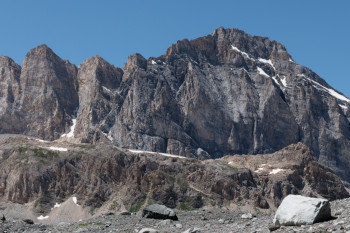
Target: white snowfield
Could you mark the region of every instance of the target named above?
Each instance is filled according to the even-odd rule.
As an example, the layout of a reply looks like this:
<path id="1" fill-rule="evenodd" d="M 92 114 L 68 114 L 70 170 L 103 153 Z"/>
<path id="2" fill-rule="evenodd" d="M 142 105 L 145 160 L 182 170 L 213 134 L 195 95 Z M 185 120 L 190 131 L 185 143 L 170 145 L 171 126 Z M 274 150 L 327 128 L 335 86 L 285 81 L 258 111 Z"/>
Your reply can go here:
<path id="1" fill-rule="evenodd" d="M 249 59 L 253 60 L 255 60 L 251 58 L 247 53 L 240 50 L 236 47 L 233 45 L 231 45 L 231 46 L 233 50 L 238 52 L 241 53 L 241 54 Z"/>
<path id="2" fill-rule="evenodd" d="M 75 197 L 72 197 L 73 202 L 78 206 L 80 205 L 78 204 L 77 203 L 77 197 L 73 196 Z"/>
<path id="3" fill-rule="evenodd" d="M 349 108 L 348 107 L 344 105 L 340 104 L 338 105 L 345 110 Z"/>
<path id="4" fill-rule="evenodd" d="M 261 164 L 258 169 L 253 172 L 259 173 L 263 171 L 264 170 L 270 170 L 269 174 L 272 175 L 277 174 L 281 172 L 285 171 L 285 169 L 275 168 L 271 170 L 271 165 L 263 164 Z"/>
<path id="5" fill-rule="evenodd" d="M 102 87 L 105 92 L 109 92 L 110 94 L 111 90 L 104 86 L 102 86 Z M 75 119 L 74 118 L 74 120 L 75 120 Z M 73 123 L 74 125 L 74 122 Z"/>
<path id="6" fill-rule="evenodd" d="M 51 141 L 47 141 L 39 139 L 34 139 L 34 140 L 44 143 L 49 143 Z M 28 137 L 27 137 L 29 139 L 33 139 Z"/>
<path id="7" fill-rule="evenodd" d="M 60 147 L 56 147 L 50 146 L 52 147 L 40 147 L 42 148 L 55 151 L 61 151 L 65 152 L 69 150 L 66 148 Z"/>
<path id="8" fill-rule="evenodd" d="M 344 96 L 332 89 L 328 88 L 313 80 L 303 74 L 298 74 L 298 76 L 300 76 L 304 77 L 304 79 L 309 81 L 314 84 L 314 87 L 318 89 L 320 89 L 328 93 L 334 97 L 342 101 L 344 101 L 350 103 L 350 99 Z"/>
<path id="9" fill-rule="evenodd" d="M 70 132 L 66 134 L 62 134 L 61 137 L 61 138 L 64 137 L 70 138 L 74 137 L 74 132 L 76 124 L 76 119 L 72 119 L 73 123 L 73 124 L 70 129 Z"/>
<path id="10" fill-rule="evenodd" d="M 39 220 L 44 220 L 49 218 L 49 216 L 45 216 L 41 215 L 40 216 L 36 218 Z"/>
<path id="11" fill-rule="evenodd" d="M 153 60 L 151 60 L 151 64 L 153 65 L 158 64 Z"/>
<path id="12" fill-rule="evenodd" d="M 101 131 L 102 133 L 109 141 L 113 142 L 114 140 L 112 134 L 111 130 L 110 132 L 109 130 L 108 134 L 105 133 Z"/>
<path id="13" fill-rule="evenodd" d="M 287 86 L 286 76 L 285 75 L 283 79 L 281 79 L 281 81 L 284 87 L 288 87 Z"/>
<path id="14" fill-rule="evenodd" d="M 267 74 L 266 74 L 264 70 L 259 67 L 257 67 L 257 70 L 259 74 L 267 77 L 271 77 Z"/>
<path id="15" fill-rule="evenodd" d="M 60 204 L 58 204 L 57 201 L 53 208 L 58 208 L 62 205 Z"/>
<path id="16" fill-rule="evenodd" d="M 285 171 L 285 169 L 276 168 L 278 169 L 274 169 L 270 172 L 268 173 L 271 174 L 275 174 L 279 173 L 283 171 Z"/>
<path id="17" fill-rule="evenodd" d="M 168 157 L 181 158 L 185 159 L 186 157 L 181 156 L 177 155 L 169 154 L 165 153 L 161 153 L 149 151 L 137 150 L 135 150 L 129 149 L 130 152 L 135 153 L 147 153 L 156 155 L 160 155 Z"/>
<path id="18" fill-rule="evenodd" d="M 258 62 L 259 61 L 263 63 L 269 64 L 274 70 L 276 70 L 271 60 L 270 59 L 268 60 L 262 58 L 258 58 Z"/>

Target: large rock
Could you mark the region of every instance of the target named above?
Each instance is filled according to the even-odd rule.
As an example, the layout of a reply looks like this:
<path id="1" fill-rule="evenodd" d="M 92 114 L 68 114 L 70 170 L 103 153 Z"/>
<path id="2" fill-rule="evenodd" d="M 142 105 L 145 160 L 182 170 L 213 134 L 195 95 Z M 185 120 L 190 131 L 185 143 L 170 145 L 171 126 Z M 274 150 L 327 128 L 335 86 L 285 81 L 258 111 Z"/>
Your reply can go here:
<path id="1" fill-rule="evenodd" d="M 175 213 L 172 209 L 168 208 L 164 205 L 157 204 L 153 204 L 144 208 L 142 212 L 142 217 L 148 218 L 161 219 L 165 219 L 178 220 L 178 218 Z"/>
<path id="2" fill-rule="evenodd" d="M 139 231 L 137 232 L 140 233 L 157 233 L 159 232 L 155 229 L 151 228 L 144 228 Z"/>
<path id="3" fill-rule="evenodd" d="M 325 199 L 316 198 L 312 198 L 298 195 L 288 195 L 282 202 L 277 211 L 273 220 L 275 225 L 283 225 L 287 226 L 302 225 L 306 225 L 328 220 L 331 218 L 331 210 L 329 201 Z"/>

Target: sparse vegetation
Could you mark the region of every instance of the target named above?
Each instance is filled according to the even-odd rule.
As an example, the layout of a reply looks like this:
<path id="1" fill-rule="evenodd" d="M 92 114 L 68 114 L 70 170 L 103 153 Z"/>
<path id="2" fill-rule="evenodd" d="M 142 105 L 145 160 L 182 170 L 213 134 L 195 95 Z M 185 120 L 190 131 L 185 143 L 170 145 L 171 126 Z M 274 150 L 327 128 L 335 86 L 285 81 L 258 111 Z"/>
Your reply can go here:
<path id="1" fill-rule="evenodd" d="M 193 209 L 190 204 L 186 202 L 181 202 L 183 203 L 178 204 L 177 209 L 186 211 L 190 211 L 193 210 Z"/>
<path id="2" fill-rule="evenodd" d="M 81 148 L 84 149 L 95 149 L 96 146 L 91 144 L 81 144 L 77 146 Z"/>
<path id="3" fill-rule="evenodd" d="M 182 187 L 189 187 L 189 182 L 188 184 L 187 180 L 181 178 L 177 178 L 176 181 L 176 183 Z"/>
<path id="4" fill-rule="evenodd" d="M 78 225 L 80 226 L 84 226 L 95 225 L 99 226 L 106 225 L 104 223 L 100 222 L 93 222 L 89 223 L 82 223 Z"/>
<path id="5" fill-rule="evenodd" d="M 161 177 L 163 176 L 165 180 L 165 181 L 169 182 L 173 182 L 171 183 L 175 182 L 176 178 L 175 177 L 168 174 L 164 172 L 161 171 L 157 174 Z"/>
<path id="6" fill-rule="evenodd" d="M 131 206 L 129 210 L 129 212 L 138 212 L 142 206 L 143 206 L 145 202 L 143 201 L 141 201 L 137 203 L 136 204 Z"/>
<path id="7" fill-rule="evenodd" d="M 38 148 L 22 147 L 22 146 L 18 148 L 18 151 L 22 154 L 26 153 L 28 151 L 32 152 L 34 156 L 47 159 L 51 159 L 59 156 L 57 152 L 49 150 L 47 150 L 42 148 Z"/>

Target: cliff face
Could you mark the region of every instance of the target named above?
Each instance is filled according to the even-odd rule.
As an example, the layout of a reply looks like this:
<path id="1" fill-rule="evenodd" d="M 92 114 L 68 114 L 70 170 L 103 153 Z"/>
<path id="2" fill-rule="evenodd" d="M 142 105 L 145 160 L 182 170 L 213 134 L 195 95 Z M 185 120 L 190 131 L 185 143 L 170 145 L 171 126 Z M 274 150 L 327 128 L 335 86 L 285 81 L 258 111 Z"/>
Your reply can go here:
<path id="1" fill-rule="evenodd" d="M 77 68 L 59 58 L 45 46 L 40 46 L 28 53 L 22 68 L 12 62 L 1 62 L 2 75 L 0 93 L 7 102 L 1 103 L 0 118 L 8 120 L 9 124 L 1 123 L 0 131 L 4 133 L 22 133 L 46 139 L 56 139 L 71 129 L 72 119 L 76 117 L 74 136 L 77 140 L 90 143 L 109 142 L 120 147 L 162 152 L 200 159 L 221 157 L 228 154 L 246 154 L 271 153 L 293 143 L 303 142 L 314 152 L 319 160 L 330 167 L 345 180 L 350 181 L 350 143 L 349 110 L 350 100 L 330 87 L 324 80 L 307 68 L 295 63 L 282 44 L 263 37 L 253 37 L 239 30 L 218 28 L 210 35 L 193 40 L 182 40 L 171 46 L 163 56 L 146 59 L 138 54 L 130 56 L 123 70 L 115 67 L 98 56 L 87 60 Z M 15 101 L 9 100 L 12 94 Z M 75 109 L 79 109 L 76 116 Z"/>
<path id="2" fill-rule="evenodd" d="M 15 63 L 12 59 L 4 56 L 0 56 L 0 116 L 0 133 L 9 132 L 16 132 L 16 126 L 17 122 L 13 120 L 17 117 L 18 112 L 14 111 L 13 110 L 15 106 L 15 99 L 19 97 L 20 91 L 20 80 L 19 82 L 21 71 L 21 67 Z"/>
<path id="3" fill-rule="evenodd" d="M 77 71 L 76 67 L 68 62 L 61 59 L 50 49 L 44 44 L 28 52 L 21 68 L 13 62 L 2 62 L 4 74 L 4 80 L 1 84 L 1 91 L 6 92 L 7 100 L 1 103 L 7 103 L 7 111 L 0 113 L 4 120 L 2 122 L 4 126 L 1 129 L 3 133 L 16 133 L 29 135 L 52 140 L 58 138 L 70 125 L 79 105 L 77 92 L 78 88 L 77 81 Z M 6 60 L 3 56 L 1 59 Z"/>
<path id="4" fill-rule="evenodd" d="M 115 109 L 118 99 L 118 89 L 122 80 L 123 72 L 120 68 L 117 68 L 110 64 L 100 57 L 97 56 L 87 60 L 79 66 L 78 76 L 79 88 L 79 110 L 77 116 L 77 125 L 75 129 L 75 137 L 80 138 L 82 142 L 92 142 L 99 141 L 106 136 L 110 138 L 108 135 L 108 130 L 114 122 L 114 115 Z"/>
<path id="5" fill-rule="evenodd" d="M 222 207 L 233 208 L 249 206 L 264 209 L 274 210 L 285 196 L 289 194 L 301 194 L 311 196 L 327 198 L 331 200 L 348 197 L 349 195 L 340 179 L 328 168 L 318 163 L 313 153 L 303 143 L 295 144 L 273 154 L 250 156 L 227 156 L 221 159 L 200 161 L 188 158 L 142 152 L 137 153 L 106 145 L 100 145 L 96 146 L 84 144 L 51 143 L 28 139 L 24 137 L 16 137 L 0 141 L 0 200 L 20 203 L 35 202 L 34 208 L 36 212 L 47 213 L 56 203 L 60 203 L 74 195 L 78 198 L 80 205 L 96 208 L 103 206 L 111 210 L 136 209 L 148 203 L 161 203 L 173 208 L 179 208 Z"/>

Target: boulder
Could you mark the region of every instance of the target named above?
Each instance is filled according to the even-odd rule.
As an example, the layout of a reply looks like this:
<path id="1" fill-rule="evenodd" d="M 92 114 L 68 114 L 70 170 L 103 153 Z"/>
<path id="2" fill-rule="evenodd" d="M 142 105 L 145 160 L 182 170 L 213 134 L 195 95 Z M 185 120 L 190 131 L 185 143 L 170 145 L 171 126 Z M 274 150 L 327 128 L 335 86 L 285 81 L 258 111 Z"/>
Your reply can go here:
<path id="1" fill-rule="evenodd" d="M 194 228 L 190 228 L 183 232 L 184 233 L 200 233 L 203 231 L 199 228 L 195 227 Z"/>
<path id="2" fill-rule="evenodd" d="M 317 198 L 312 198 L 299 195 L 288 195 L 282 202 L 277 210 L 273 221 L 275 225 L 295 226 L 302 225 L 308 225 L 323 221 L 329 220 L 331 217 L 331 212 L 329 200 Z"/>
<path id="3" fill-rule="evenodd" d="M 158 219 L 165 219 L 178 220 L 178 218 L 173 210 L 163 205 L 157 204 L 153 204 L 144 208 L 142 212 L 142 217 Z"/>
<path id="4" fill-rule="evenodd" d="M 241 217 L 243 219 L 252 219 L 254 217 L 253 214 L 249 213 L 245 214 L 242 214 Z"/>
<path id="5" fill-rule="evenodd" d="M 124 215 L 122 216 L 130 215 L 132 214 L 128 211 L 123 211 L 118 214 L 120 215 Z"/>
<path id="6" fill-rule="evenodd" d="M 159 232 L 155 229 L 149 228 L 145 228 L 141 229 L 138 233 L 157 233 Z"/>
<path id="7" fill-rule="evenodd" d="M 30 219 L 24 219 L 23 221 L 28 224 L 34 224 L 34 221 Z"/>

